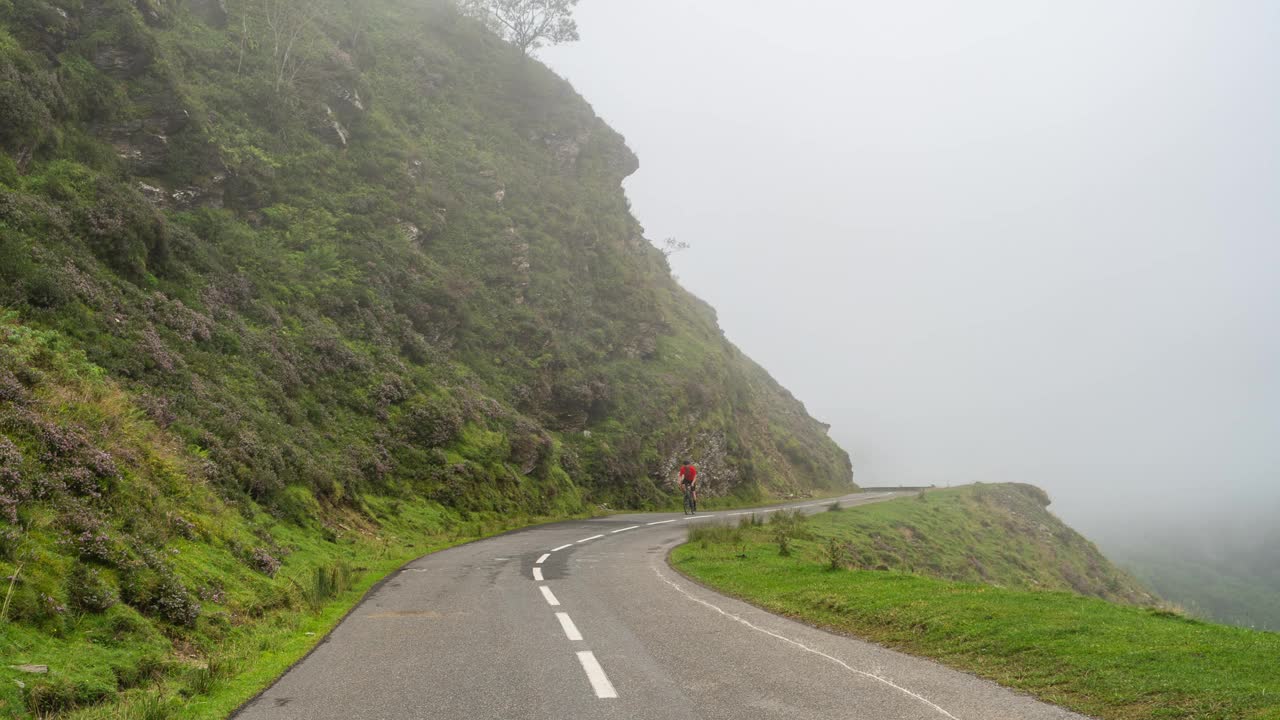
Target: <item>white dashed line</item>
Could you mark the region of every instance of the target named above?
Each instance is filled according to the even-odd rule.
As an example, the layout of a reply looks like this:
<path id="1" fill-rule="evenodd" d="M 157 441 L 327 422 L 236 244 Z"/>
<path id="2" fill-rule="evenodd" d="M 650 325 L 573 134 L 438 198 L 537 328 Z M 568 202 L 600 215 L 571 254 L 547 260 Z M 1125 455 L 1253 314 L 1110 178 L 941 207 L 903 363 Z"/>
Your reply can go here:
<path id="1" fill-rule="evenodd" d="M 569 641 L 580 641 L 584 638 L 568 614 L 563 612 L 557 612 L 556 616 L 560 623 Z"/>
<path id="2" fill-rule="evenodd" d="M 573 543 L 569 543 L 558 547 L 551 550 L 551 552 L 556 552 L 572 547 Z"/>
<path id="3" fill-rule="evenodd" d="M 617 698 L 617 693 L 601 666 L 591 651 L 579 651 L 577 656 L 593 688 L 597 697 L 602 699 Z"/>
<path id="4" fill-rule="evenodd" d="M 669 520 L 659 521 L 647 523 L 646 525 L 650 526 L 671 523 L 681 520 L 678 518 Z"/>
<path id="5" fill-rule="evenodd" d="M 735 513 L 730 513 L 727 515 L 732 516 L 738 516 L 752 514 L 751 512 L 737 512 Z"/>
<path id="6" fill-rule="evenodd" d="M 546 553 L 541 556 L 536 562 L 536 564 L 542 564 L 550 557 L 550 553 Z"/>
<path id="7" fill-rule="evenodd" d="M 543 586 L 539 586 L 539 588 L 547 602 L 552 606 L 559 606 L 560 602 L 548 587 L 544 585 Z"/>
<path id="8" fill-rule="evenodd" d="M 533 567 L 533 577 L 536 581 L 540 582 L 544 581 L 541 567 Z"/>
<path id="9" fill-rule="evenodd" d="M 638 526 L 632 526 L 612 531 L 611 534 L 615 534 L 639 528 L 641 526 L 637 525 Z"/>
<path id="10" fill-rule="evenodd" d="M 597 539 L 603 538 L 605 536 L 602 534 L 593 536 L 577 541 L 578 544 L 585 543 Z"/>

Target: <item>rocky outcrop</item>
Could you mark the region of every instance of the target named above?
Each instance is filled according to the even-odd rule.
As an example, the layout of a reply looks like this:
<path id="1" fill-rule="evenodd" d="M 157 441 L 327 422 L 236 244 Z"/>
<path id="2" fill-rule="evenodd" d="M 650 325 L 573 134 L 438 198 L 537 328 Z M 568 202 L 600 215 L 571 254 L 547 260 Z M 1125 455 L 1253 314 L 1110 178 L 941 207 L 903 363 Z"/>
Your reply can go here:
<path id="1" fill-rule="evenodd" d="M 325 104 L 324 108 L 326 117 L 322 127 L 321 137 L 327 142 L 340 147 L 347 147 L 350 135 L 348 131 L 343 125 L 331 106 Z"/>
<path id="2" fill-rule="evenodd" d="M 159 173 L 164 167 L 169 149 L 170 137 L 185 130 L 190 124 L 190 115 L 186 110 L 176 109 L 157 113 L 145 118 L 101 126 L 98 130 L 98 134 L 108 140 L 120 158 L 128 164 L 132 172 L 145 176 Z"/>

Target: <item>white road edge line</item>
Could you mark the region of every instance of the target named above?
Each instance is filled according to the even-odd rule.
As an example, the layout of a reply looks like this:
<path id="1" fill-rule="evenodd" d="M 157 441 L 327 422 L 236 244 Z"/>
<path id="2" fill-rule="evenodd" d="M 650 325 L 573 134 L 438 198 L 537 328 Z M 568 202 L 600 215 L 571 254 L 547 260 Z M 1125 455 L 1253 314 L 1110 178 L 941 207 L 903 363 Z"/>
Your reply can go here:
<path id="1" fill-rule="evenodd" d="M 739 516 L 743 515 L 752 514 L 751 512 L 737 512 L 733 513 L 730 513 L 727 515 L 732 516 Z"/>
<path id="2" fill-rule="evenodd" d="M 550 606 L 560 606 L 560 602 L 552 592 L 548 586 L 543 585 L 538 587 Z"/>
<path id="3" fill-rule="evenodd" d="M 556 616 L 560 623 L 565 633 L 568 640 L 573 641 L 582 641 L 584 638 L 568 614 L 563 612 L 556 612 Z"/>
<path id="4" fill-rule="evenodd" d="M 611 534 L 615 534 L 639 528 L 641 526 L 637 525 L 638 526 L 632 526 L 612 531 Z"/>
<path id="5" fill-rule="evenodd" d="M 645 525 L 649 526 L 664 524 L 675 522 L 680 520 L 682 518 L 675 518 L 675 519 L 661 521 L 651 522 Z"/>
<path id="6" fill-rule="evenodd" d="M 542 564 L 550 557 L 550 553 L 546 553 L 539 557 L 535 564 Z"/>
<path id="7" fill-rule="evenodd" d="M 656 566 L 652 568 L 661 580 L 689 599 L 715 611 L 721 615 L 762 633 L 794 646 L 802 650 L 822 657 L 840 666 L 853 673 L 881 683 L 901 692 L 927 705 L 942 715 L 953 720 L 959 719 L 935 703 L 916 693 L 892 682 L 888 679 L 875 674 L 854 668 L 838 658 L 756 625 L 711 603 L 694 596 L 667 577 Z"/>
<path id="8" fill-rule="evenodd" d="M 540 567 L 533 567 L 533 577 L 535 581 L 542 582 L 544 581 L 542 570 Z"/>
<path id="9" fill-rule="evenodd" d="M 602 534 L 597 535 L 582 539 L 576 542 L 579 544 L 588 542 L 597 539 L 603 538 L 605 536 Z"/>
<path id="10" fill-rule="evenodd" d="M 569 543 L 558 547 L 551 550 L 550 552 L 556 552 L 572 547 L 573 543 Z"/>
<path id="11" fill-rule="evenodd" d="M 618 697 L 616 690 L 609 680 L 603 669 L 591 651 L 579 651 L 577 656 L 598 698 L 605 699 Z"/>

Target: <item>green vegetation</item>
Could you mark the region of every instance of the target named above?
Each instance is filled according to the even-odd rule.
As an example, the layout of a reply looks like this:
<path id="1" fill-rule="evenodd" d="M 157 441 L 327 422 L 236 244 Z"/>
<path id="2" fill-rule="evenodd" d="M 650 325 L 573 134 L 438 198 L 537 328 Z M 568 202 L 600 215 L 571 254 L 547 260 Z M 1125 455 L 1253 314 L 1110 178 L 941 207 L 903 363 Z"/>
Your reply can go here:
<path id="1" fill-rule="evenodd" d="M 858 569 L 914 572 L 942 579 L 993 584 L 1024 589 L 1064 590 L 1115 601 L 1149 605 L 1154 599 L 1135 580 L 1113 566 L 1091 543 L 1046 510 L 1050 499 L 1040 489 L 1027 485 L 979 485 L 954 489 L 926 491 L 907 500 L 841 509 L 808 518 L 796 512 L 780 512 L 769 518 L 775 545 L 784 543 L 809 559 L 839 557 L 841 566 Z"/>
<path id="2" fill-rule="evenodd" d="M 680 288 L 630 212 L 620 185 L 638 161 L 568 84 L 441 0 L 222 2 L 213 0 L 0 0 L 0 569 L 5 597 L 0 609 L 0 708 L 17 717 L 219 717 L 302 654 L 373 581 L 411 556 L 517 525 L 614 507 L 675 507 L 670 476 L 684 455 L 699 461 L 708 500 L 730 502 L 849 488 L 850 462 L 797 401 L 723 338 L 712 310 Z M 287 54 L 267 35 L 275 29 L 297 39 Z M 11 670 L 19 662 L 50 666 L 43 676 Z"/>
<path id="3" fill-rule="evenodd" d="M 1071 592 L 1027 589 L 1031 585 L 1071 586 L 1075 582 L 1065 574 L 1054 583 L 1045 582 L 1051 572 L 1030 574 L 1016 562 L 988 567 L 987 574 L 1000 573 L 1007 586 L 945 580 L 930 574 L 954 575 L 961 564 L 949 552 L 954 540 L 944 535 L 941 521 L 909 541 L 924 553 L 917 557 L 895 540 L 897 562 L 880 570 L 857 569 L 865 548 L 877 546 L 863 531 L 882 533 L 908 522 L 918 529 L 935 506 L 948 517 L 966 516 L 965 533 L 982 527 L 989 535 L 965 540 L 979 547 L 1010 541 L 1033 526 L 1010 526 L 1003 522 L 1026 510 L 1021 495 L 1040 507 L 1038 490 L 1024 486 L 981 486 L 956 490 L 928 492 L 923 499 L 905 499 L 801 519 L 792 517 L 763 524 L 698 529 L 672 555 L 673 566 L 701 582 L 764 607 L 834 631 L 850 633 L 903 651 L 933 658 L 1067 708 L 1107 720 L 1169 719 L 1246 720 L 1280 717 L 1280 677 L 1274 671 L 1280 635 L 1204 623 L 1161 608 L 1117 604 Z M 1052 567 L 1078 567 L 1089 560 L 1060 558 Z M 1020 552 L 1040 546 L 1038 540 L 1009 545 Z M 942 558 L 932 566 L 915 559 L 935 553 Z M 790 555 L 780 554 L 779 537 L 786 537 Z M 1073 554 L 1081 549 L 1063 545 L 1062 554 Z M 896 556 L 884 548 L 880 560 Z M 1111 568 L 1106 575 L 1124 577 Z"/>
<path id="4" fill-rule="evenodd" d="M 157 427 L 106 374 L 52 331 L 33 331 L 8 316 L 0 320 L 0 390 L 7 404 L 0 412 L 4 526 L 0 531 L 0 576 L 6 577 L 0 635 L 0 707 L 9 715 L 45 715 L 89 707 L 85 717 L 115 717 L 120 708 L 155 703 L 162 709 L 191 703 L 181 717 L 220 717 L 310 648 L 372 583 L 407 560 L 430 551 L 534 521 L 523 514 L 463 513 L 420 498 L 366 495 L 342 505 L 321 506 L 307 488 L 291 487 L 284 502 L 269 509 L 226 501 L 210 481 L 206 458 L 185 449 L 174 435 Z M 15 664 L 48 665 L 49 674 L 31 675 L 8 667 Z"/>

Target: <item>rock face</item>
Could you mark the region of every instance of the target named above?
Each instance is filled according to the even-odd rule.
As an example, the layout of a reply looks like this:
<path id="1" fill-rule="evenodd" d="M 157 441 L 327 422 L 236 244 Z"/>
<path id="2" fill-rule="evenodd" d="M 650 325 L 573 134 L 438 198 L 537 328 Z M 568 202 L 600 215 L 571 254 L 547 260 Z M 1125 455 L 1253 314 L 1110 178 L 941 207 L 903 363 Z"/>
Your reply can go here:
<path id="1" fill-rule="evenodd" d="M 341 147 L 346 147 L 348 143 L 349 134 L 346 128 L 343 126 L 334 110 L 329 106 L 325 104 L 324 109 L 326 117 L 324 125 L 324 131 L 322 135 L 328 142 Z"/>
<path id="2" fill-rule="evenodd" d="M 108 140 L 118 156 L 127 163 L 134 173 L 145 176 L 157 173 L 164 168 L 170 144 L 170 136 L 182 132 L 190 123 L 189 112 L 178 109 L 160 112 L 149 117 L 103 126 L 98 129 L 98 134 Z"/>
<path id="3" fill-rule="evenodd" d="M 90 59 L 94 66 L 111 77 L 120 80 L 128 80 L 139 76 L 147 67 L 150 63 L 151 59 L 147 52 L 140 49 L 117 45 L 104 44 L 95 49 Z"/>

